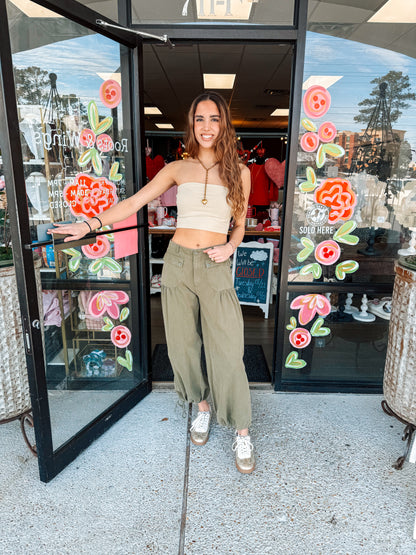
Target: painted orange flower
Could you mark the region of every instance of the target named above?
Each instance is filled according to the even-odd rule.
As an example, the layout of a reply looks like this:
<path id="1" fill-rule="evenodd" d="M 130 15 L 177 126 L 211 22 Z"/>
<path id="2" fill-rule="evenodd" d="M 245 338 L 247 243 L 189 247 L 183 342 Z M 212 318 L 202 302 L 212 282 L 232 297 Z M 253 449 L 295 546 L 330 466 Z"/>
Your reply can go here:
<path id="1" fill-rule="evenodd" d="M 76 175 L 73 182 L 67 185 L 63 191 L 63 196 L 69 206 L 72 213 L 76 216 L 84 216 L 87 218 L 91 218 L 103 212 L 118 202 L 116 186 L 104 177 L 97 177 L 82 173 Z"/>
<path id="2" fill-rule="evenodd" d="M 346 180 L 338 178 L 327 178 L 315 191 L 315 202 L 326 206 L 330 208 L 330 211 L 328 220 L 331 225 L 341 220 L 347 221 L 352 217 L 357 200 L 356 195 L 351 186 L 350 182 Z"/>

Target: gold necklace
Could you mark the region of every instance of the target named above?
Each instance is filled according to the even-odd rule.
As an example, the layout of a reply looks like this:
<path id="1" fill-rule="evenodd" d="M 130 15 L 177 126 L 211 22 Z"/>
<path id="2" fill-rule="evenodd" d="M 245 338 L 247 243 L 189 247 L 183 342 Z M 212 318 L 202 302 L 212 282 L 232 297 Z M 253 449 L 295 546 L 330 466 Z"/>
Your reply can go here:
<path id="1" fill-rule="evenodd" d="M 207 168 L 197 156 L 197 159 L 204 169 L 206 171 L 204 189 L 204 195 L 202 200 L 201 201 L 203 205 L 206 205 L 208 201 L 206 197 L 207 186 L 208 180 L 208 172 L 218 164 L 218 161 L 214 164 L 211 166 Z"/>

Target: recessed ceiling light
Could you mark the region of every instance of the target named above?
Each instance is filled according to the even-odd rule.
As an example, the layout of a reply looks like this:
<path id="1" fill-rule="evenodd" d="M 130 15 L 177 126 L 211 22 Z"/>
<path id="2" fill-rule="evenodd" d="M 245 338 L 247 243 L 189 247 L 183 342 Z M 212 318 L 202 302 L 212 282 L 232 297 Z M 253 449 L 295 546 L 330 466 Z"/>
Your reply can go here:
<path id="1" fill-rule="evenodd" d="M 249 20 L 253 2 L 249 0 L 240 0 L 240 2 L 233 2 L 231 7 L 229 0 L 225 1 L 217 1 L 215 6 L 213 0 L 210 1 L 211 6 L 209 7 L 208 2 L 204 2 L 204 0 L 196 1 L 197 13 L 197 19 L 224 20 Z"/>
<path id="2" fill-rule="evenodd" d="M 321 76 L 318 75 L 314 76 L 310 76 L 303 84 L 302 89 L 305 90 L 314 85 L 320 85 L 326 88 L 328 88 L 342 78 L 344 76 L 335 76 L 327 75 Z"/>
<path id="3" fill-rule="evenodd" d="M 155 106 L 146 106 L 148 107 L 144 107 L 144 111 L 145 115 L 160 115 L 163 113 Z"/>
<path id="4" fill-rule="evenodd" d="M 211 74 L 203 73 L 204 84 L 204 88 L 209 89 L 232 89 L 234 85 L 236 74 Z"/>
<path id="5" fill-rule="evenodd" d="M 289 109 L 276 109 L 269 115 L 272 116 L 280 116 L 280 117 L 284 116 L 288 116 L 289 114 Z"/>
<path id="6" fill-rule="evenodd" d="M 104 81 L 111 80 L 109 79 L 115 80 L 121 87 L 121 73 L 97 73 L 98 76 Z"/>
<path id="7" fill-rule="evenodd" d="M 388 0 L 367 22 L 382 23 L 416 23 L 416 0 Z"/>
<path id="8" fill-rule="evenodd" d="M 172 124 L 168 123 L 157 123 L 155 124 L 158 128 L 163 129 L 174 129 L 174 126 Z"/>
<path id="9" fill-rule="evenodd" d="M 62 16 L 41 6 L 30 0 L 9 0 L 26 15 L 33 18 L 57 18 Z"/>

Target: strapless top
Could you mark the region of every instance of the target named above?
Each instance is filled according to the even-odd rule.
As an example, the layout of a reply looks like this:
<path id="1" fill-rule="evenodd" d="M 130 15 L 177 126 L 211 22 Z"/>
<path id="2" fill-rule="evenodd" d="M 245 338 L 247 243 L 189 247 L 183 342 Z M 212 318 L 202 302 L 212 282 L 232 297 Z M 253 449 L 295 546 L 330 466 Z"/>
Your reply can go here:
<path id="1" fill-rule="evenodd" d="M 206 196 L 207 202 L 204 206 L 202 202 L 205 186 L 203 183 L 193 182 L 187 182 L 178 186 L 177 197 L 177 228 L 183 228 L 203 230 L 224 234 L 228 233 L 232 210 L 226 199 L 228 193 L 228 189 L 221 185 L 211 184 L 207 184 Z"/>

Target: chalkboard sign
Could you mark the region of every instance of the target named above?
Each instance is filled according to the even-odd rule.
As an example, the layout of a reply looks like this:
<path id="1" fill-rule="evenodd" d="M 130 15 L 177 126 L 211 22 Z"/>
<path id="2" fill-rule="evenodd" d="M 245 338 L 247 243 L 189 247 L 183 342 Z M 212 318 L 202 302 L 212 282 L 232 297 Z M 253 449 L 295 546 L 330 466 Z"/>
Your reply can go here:
<path id="1" fill-rule="evenodd" d="M 233 274 L 234 284 L 240 304 L 253 305 L 259 306 L 265 312 L 265 318 L 268 318 L 270 295 L 270 287 L 272 275 L 273 243 L 267 243 L 249 242 L 247 243 L 241 243 L 234 253 L 233 262 Z"/>

